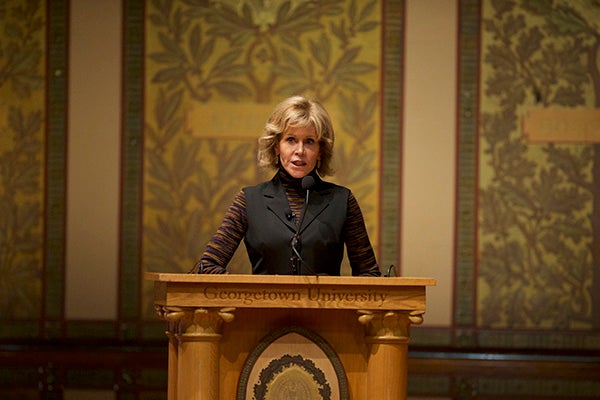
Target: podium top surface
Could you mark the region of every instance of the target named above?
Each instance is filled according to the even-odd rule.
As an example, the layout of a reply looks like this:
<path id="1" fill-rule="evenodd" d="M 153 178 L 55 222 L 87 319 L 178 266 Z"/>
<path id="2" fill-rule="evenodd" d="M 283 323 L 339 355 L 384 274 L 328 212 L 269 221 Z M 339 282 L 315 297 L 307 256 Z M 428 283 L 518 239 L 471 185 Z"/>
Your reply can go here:
<path id="1" fill-rule="evenodd" d="M 357 285 L 380 286 L 436 286 L 436 280 L 432 278 L 422 277 L 373 277 L 361 276 L 357 277 L 351 276 L 304 275 L 263 275 L 241 274 L 194 274 L 146 272 L 144 276 L 146 280 L 165 282 L 196 283 L 227 283 L 250 284 L 280 284 L 284 285 L 295 284 L 317 284 L 351 286 Z"/>
<path id="2" fill-rule="evenodd" d="M 312 276 L 229 274 L 218 275 L 200 274 L 182 274 L 146 272 L 144 278 L 155 283 L 155 304 L 163 306 L 184 307 L 233 307 L 264 308 L 314 308 L 359 309 L 415 310 L 425 311 L 425 286 L 433 286 L 437 283 L 433 278 L 403 277 Z"/>

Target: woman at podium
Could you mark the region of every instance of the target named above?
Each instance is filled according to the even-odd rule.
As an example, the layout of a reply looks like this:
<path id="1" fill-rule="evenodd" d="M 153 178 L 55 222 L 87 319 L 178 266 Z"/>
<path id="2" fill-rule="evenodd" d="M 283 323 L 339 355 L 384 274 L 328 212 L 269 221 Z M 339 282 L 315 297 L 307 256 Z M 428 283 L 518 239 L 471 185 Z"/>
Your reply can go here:
<path id="1" fill-rule="evenodd" d="M 348 188 L 325 181 L 321 178 L 332 174 L 331 162 L 334 142 L 334 131 L 329 114 L 319 102 L 299 96 L 294 96 L 284 100 L 274 108 L 259 139 L 258 161 L 261 167 L 271 168 L 276 171 L 271 180 L 240 190 L 234 198 L 219 227 L 208 243 L 203 254 L 193 270 L 199 273 L 227 273 L 227 266 L 241 241 L 245 243 L 253 274 L 340 275 L 341 265 L 345 245 L 353 275 L 381 276 L 368 235 L 361 210 L 355 197 Z"/>

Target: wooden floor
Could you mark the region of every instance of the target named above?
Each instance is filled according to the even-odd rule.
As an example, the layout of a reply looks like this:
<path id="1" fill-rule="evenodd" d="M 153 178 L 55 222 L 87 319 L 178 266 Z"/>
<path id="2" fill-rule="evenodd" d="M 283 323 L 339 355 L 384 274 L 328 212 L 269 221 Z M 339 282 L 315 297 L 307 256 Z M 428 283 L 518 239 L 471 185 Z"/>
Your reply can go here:
<path id="1" fill-rule="evenodd" d="M 454 351 L 450 349 L 413 349 L 409 353 L 409 399 L 561 399 L 600 399 L 600 354 L 578 354 L 558 353 Z M 166 398 L 166 374 L 167 354 L 163 343 L 128 344 L 94 343 L 71 343 L 22 344 L 18 345 L 0 344 L 0 399 L 12 400 L 47 399 L 62 400 L 69 391 L 78 390 L 89 392 L 114 392 L 114 399 L 133 400 L 141 399 L 156 400 Z"/>

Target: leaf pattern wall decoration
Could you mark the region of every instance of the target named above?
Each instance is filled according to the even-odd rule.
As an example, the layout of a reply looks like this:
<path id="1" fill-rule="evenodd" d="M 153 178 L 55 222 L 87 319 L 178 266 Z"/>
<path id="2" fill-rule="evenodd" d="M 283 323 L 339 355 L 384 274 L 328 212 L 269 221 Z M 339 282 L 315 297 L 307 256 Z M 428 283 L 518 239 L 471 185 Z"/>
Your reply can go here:
<path id="1" fill-rule="evenodd" d="M 273 106 L 284 98 L 296 94 L 304 94 L 321 100 L 331 113 L 336 131 L 335 163 L 337 172 L 332 180 L 351 187 L 359 199 L 374 245 L 378 242 L 375 217 L 378 191 L 379 85 L 381 2 L 348 0 L 264 2 L 260 1 L 150 0 L 146 10 L 146 93 L 143 242 L 143 266 L 149 271 L 184 272 L 193 266 L 220 222 L 235 193 L 243 187 L 271 178 L 256 168 L 256 143 L 268 115 L 261 116 L 261 123 L 247 128 L 257 133 L 249 137 L 231 131 L 224 137 L 207 134 L 194 135 L 189 133 L 187 110 L 200 106 L 214 106 L 212 113 L 219 113 L 219 105 L 228 104 Z M 229 264 L 230 271 L 242 273 L 251 271 L 243 249 Z"/>
<path id="2" fill-rule="evenodd" d="M 528 108 L 553 106 L 598 108 L 600 104 L 600 31 L 598 21 L 600 7 L 596 2 L 583 1 L 573 2 L 542 0 L 529 2 L 487 1 L 483 3 L 483 19 L 480 166 L 478 325 L 482 328 L 587 330 L 600 328 L 600 143 L 558 143 L 530 144 L 522 135 L 519 119 Z"/>
<path id="3" fill-rule="evenodd" d="M 0 317 L 10 319 L 38 319 L 41 311 L 41 291 L 43 227 L 42 210 L 44 191 L 43 181 L 44 143 L 44 95 L 43 78 L 45 31 L 45 4 L 37 0 L 10 0 L 0 5 L 0 25 L 2 29 L 0 36 Z"/>

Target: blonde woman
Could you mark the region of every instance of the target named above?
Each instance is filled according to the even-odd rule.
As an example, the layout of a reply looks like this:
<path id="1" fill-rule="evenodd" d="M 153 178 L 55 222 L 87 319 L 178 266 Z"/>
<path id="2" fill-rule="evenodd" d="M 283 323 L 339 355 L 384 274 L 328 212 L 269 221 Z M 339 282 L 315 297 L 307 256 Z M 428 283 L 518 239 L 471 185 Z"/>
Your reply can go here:
<path id="1" fill-rule="evenodd" d="M 349 189 L 323 180 L 322 177 L 332 174 L 331 163 L 334 141 L 334 130 L 328 113 L 319 102 L 294 95 L 276 106 L 268 120 L 259 141 L 258 161 L 260 166 L 277 170 L 272 179 L 255 186 L 244 188 L 237 194 L 225 215 L 221 225 L 211 239 L 195 269 L 199 273 L 227 273 L 227 265 L 242 239 L 245 244 L 254 274 L 340 275 L 341 265 L 345 244 L 353 275 L 381 276 L 358 203 Z"/>

